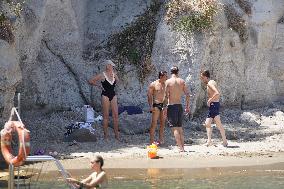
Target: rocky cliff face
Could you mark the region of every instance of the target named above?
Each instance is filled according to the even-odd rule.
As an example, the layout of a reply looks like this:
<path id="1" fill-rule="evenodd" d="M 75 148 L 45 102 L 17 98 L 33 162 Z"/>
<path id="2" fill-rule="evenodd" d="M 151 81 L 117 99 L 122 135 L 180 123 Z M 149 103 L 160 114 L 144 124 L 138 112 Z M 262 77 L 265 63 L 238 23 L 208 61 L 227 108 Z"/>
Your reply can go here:
<path id="1" fill-rule="evenodd" d="M 283 95 L 283 73 L 284 64 L 280 57 L 283 57 L 283 28 L 284 2 L 279 0 L 275 1 L 260 0 L 248 2 L 249 7 L 245 10 L 240 1 L 223 1 L 224 4 L 223 11 L 217 15 L 215 28 L 211 34 L 197 34 L 189 37 L 185 37 L 181 34 L 170 31 L 169 27 L 162 20 L 158 28 L 156 41 L 153 53 L 154 64 L 168 68 L 174 64 L 179 65 L 183 70 L 181 74 L 190 83 L 193 96 L 193 108 L 200 107 L 202 100 L 205 102 L 205 92 L 198 79 L 201 68 L 206 68 L 210 70 L 212 74 L 212 78 L 216 80 L 219 85 L 222 95 L 222 103 L 228 106 L 237 106 L 241 107 L 266 105 L 275 100 L 280 100 Z M 237 25 L 233 24 L 238 21 Z"/>
<path id="2" fill-rule="evenodd" d="M 284 56 L 284 0 L 270 0 L 244 1 L 250 6 L 244 6 L 240 0 L 223 0 L 223 9 L 217 14 L 215 27 L 211 33 L 187 35 L 173 31 L 164 20 L 164 8 L 160 5 L 158 11 L 148 13 L 152 0 L 119 0 L 107 1 L 91 0 L 87 1 L 71 0 L 31 0 L 25 5 L 20 18 L 14 23 L 16 30 L 14 31 L 15 39 L 14 43 L 8 43 L 2 39 L 0 50 L 1 58 L 0 62 L 1 78 L 0 104 L 5 115 L 9 111 L 16 91 L 22 94 L 22 105 L 23 109 L 34 108 L 52 110 L 64 110 L 87 104 L 94 104 L 96 109 L 100 111 L 100 91 L 88 85 L 87 80 L 104 69 L 99 60 L 106 58 L 114 58 L 118 66 L 118 73 L 122 79 L 118 89 L 120 105 L 138 105 L 142 107 L 147 107 L 146 98 L 147 85 L 158 76 L 155 72 L 163 69 L 168 70 L 173 65 L 180 66 L 180 74 L 189 84 L 192 94 L 192 107 L 194 112 L 201 107 L 206 96 L 204 89 L 199 80 L 199 72 L 202 67 L 209 69 L 212 73 L 212 78 L 218 82 L 222 96 L 222 103 L 227 106 L 236 106 L 243 107 L 264 105 L 284 97 L 284 64 L 282 60 Z M 138 50 L 131 53 L 127 59 L 121 59 L 117 56 L 113 43 L 108 43 L 113 36 L 126 31 L 136 34 L 143 29 L 143 24 L 139 24 L 142 17 L 155 20 L 151 24 L 151 33 L 155 32 L 153 44 L 146 47 L 151 47 L 150 61 L 154 71 L 141 82 L 137 66 L 128 59 L 146 60 L 149 55 L 148 51 L 138 46 L 148 44 L 143 43 L 143 39 L 134 36 L 135 44 Z M 151 37 L 149 28 L 144 34 Z M 239 28 L 234 23 L 237 19 Z M 149 26 L 148 21 L 144 27 Z M 144 68 L 149 64 L 143 64 Z"/>

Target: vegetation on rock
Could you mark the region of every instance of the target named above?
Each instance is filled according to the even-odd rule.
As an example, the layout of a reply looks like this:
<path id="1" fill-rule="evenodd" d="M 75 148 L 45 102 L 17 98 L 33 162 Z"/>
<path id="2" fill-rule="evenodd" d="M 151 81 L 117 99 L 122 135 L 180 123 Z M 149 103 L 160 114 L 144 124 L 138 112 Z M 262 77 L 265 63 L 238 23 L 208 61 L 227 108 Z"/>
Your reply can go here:
<path id="1" fill-rule="evenodd" d="M 121 75 L 124 75 L 125 69 L 125 64 L 130 64 L 135 66 L 137 71 L 139 82 L 143 83 L 146 77 L 154 71 L 154 67 L 151 61 L 151 57 L 153 45 L 158 22 L 157 22 L 156 18 L 161 6 L 161 2 L 157 0 L 153 0 L 151 4 L 147 11 L 142 15 L 132 24 L 119 33 L 112 35 L 108 43 L 108 47 L 111 49 L 112 48 L 113 59 L 117 61 L 117 68 Z"/>
<path id="2" fill-rule="evenodd" d="M 10 17 L 12 15 L 18 17 L 20 16 L 24 2 L 25 1 L 9 0 L 1 0 L 0 3 L 0 39 L 7 41 L 9 43 L 13 43 L 14 41 L 13 28 Z M 11 12 L 10 16 L 9 13 L 6 11 L 4 11 L 5 4 L 6 5 L 8 5 L 8 8 Z"/>
<path id="3" fill-rule="evenodd" d="M 245 20 L 243 19 L 231 5 L 224 5 L 224 9 L 226 17 L 228 21 L 228 27 L 237 32 L 240 38 L 241 42 L 245 42 L 248 38 L 248 32 Z"/>
<path id="4" fill-rule="evenodd" d="M 246 14 L 251 15 L 252 12 L 251 7 L 252 6 L 251 3 L 245 0 L 235 0 L 235 1 Z"/>
<path id="5" fill-rule="evenodd" d="M 211 29 L 214 23 L 213 19 L 220 7 L 217 0 L 170 0 L 167 4 L 166 9 L 167 7 L 165 18 L 168 24 L 172 26 L 174 30 L 179 31 L 190 33 L 207 31 Z"/>

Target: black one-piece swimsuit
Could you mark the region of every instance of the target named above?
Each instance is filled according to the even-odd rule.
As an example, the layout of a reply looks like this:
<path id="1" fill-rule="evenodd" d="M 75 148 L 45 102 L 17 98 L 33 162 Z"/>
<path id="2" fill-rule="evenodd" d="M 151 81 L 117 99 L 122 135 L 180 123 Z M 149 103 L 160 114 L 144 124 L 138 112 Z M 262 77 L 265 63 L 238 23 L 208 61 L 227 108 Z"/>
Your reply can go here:
<path id="1" fill-rule="evenodd" d="M 107 80 L 106 78 L 105 80 L 101 82 L 102 84 L 103 89 L 101 95 L 105 96 L 109 98 L 109 101 L 112 101 L 113 97 L 117 94 L 115 94 L 115 89 L 114 91 L 116 82 L 115 80 L 113 84 L 110 84 Z"/>

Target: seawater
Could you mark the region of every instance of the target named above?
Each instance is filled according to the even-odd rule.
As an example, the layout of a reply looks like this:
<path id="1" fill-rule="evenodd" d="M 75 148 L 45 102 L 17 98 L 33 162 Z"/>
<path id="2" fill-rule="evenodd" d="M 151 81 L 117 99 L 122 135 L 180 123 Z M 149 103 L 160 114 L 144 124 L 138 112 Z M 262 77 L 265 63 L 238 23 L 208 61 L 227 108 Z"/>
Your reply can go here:
<path id="1" fill-rule="evenodd" d="M 224 167 L 226 168 L 217 167 L 193 169 L 158 169 L 154 168 L 144 169 L 106 169 L 108 176 L 108 188 L 113 189 L 284 189 L 284 163 L 278 163 L 278 164 L 244 167 Z M 64 184 L 63 180 L 57 172 L 47 172 L 45 176 L 41 175 L 38 179 L 38 183 L 31 182 L 30 188 L 50 189 L 51 188 L 69 188 Z M 67 170 L 75 177 L 79 179 L 83 179 L 91 173 L 90 170 Z M 35 174 L 30 180 L 32 181 L 37 179 Z M 27 188 L 21 182 L 20 188 Z M 2 186 L 0 183 L 0 188 L 7 188 Z"/>

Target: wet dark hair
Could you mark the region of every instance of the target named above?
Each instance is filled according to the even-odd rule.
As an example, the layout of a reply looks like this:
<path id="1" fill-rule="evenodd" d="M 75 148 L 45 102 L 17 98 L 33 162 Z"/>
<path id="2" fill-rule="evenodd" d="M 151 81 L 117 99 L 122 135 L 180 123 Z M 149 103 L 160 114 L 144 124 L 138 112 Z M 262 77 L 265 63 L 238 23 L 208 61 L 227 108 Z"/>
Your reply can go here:
<path id="1" fill-rule="evenodd" d="M 177 66 L 173 66 L 170 71 L 171 71 L 171 74 L 178 74 L 179 70 Z"/>
<path id="2" fill-rule="evenodd" d="M 167 72 L 165 71 L 161 71 L 158 73 L 158 77 L 159 79 L 163 76 L 167 74 Z"/>
<path id="3" fill-rule="evenodd" d="M 204 76 L 208 78 L 210 78 L 210 74 L 209 70 L 205 70 L 201 72 L 202 76 Z"/>
<path id="4" fill-rule="evenodd" d="M 102 156 L 98 155 L 96 155 L 93 161 L 98 162 L 96 163 L 100 163 L 100 168 L 102 168 L 104 164 L 104 160 L 103 160 Z"/>

